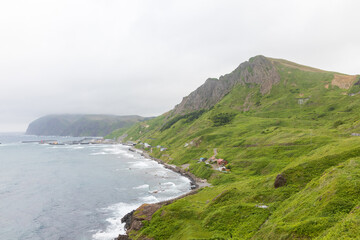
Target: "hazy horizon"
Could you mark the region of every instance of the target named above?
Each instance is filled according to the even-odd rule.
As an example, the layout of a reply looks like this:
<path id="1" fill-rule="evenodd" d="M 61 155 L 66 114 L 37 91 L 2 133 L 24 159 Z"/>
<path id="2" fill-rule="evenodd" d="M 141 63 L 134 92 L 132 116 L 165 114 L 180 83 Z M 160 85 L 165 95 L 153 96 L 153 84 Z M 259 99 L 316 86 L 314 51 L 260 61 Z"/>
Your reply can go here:
<path id="1" fill-rule="evenodd" d="M 16 0 L 0 2 L 0 62 L 2 86 L 0 90 L 1 112 L 0 132 L 25 132 L 27 125 L 35 119 L 48 114 L 100 114 L 156 116 L 170 110 L 187 95 L 201 85 L 209 77 L 218 77 L 232 71 L 241 63 L 256 55 L 280 58 L 321 69 L 350 74 L 360 74 L 360 34 L 355 28 L 359 18 L 357 13 L 360 6 L 358 1 L 263 1 L 215 1 L 211 0 L 187 1 L 135 1 L 37 0 L 31 1 Z"/>

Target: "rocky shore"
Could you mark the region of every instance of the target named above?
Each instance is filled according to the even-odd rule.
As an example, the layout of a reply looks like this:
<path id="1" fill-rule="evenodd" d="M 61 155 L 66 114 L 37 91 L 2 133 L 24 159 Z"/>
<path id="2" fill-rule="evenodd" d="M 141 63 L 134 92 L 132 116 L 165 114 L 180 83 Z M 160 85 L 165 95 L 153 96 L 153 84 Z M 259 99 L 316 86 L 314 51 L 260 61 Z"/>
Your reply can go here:
<path id="1" fill-rule="evenodd" d="M 193 174 L 177 166 L 168 164 L 161 160 L 152 157 L 145 151 L 133 148 L 130 148 L 129 150 L 140 153 L 144 157 L 155 161 L 161 164 L 166 168 L 178 173 L 183 176 L 189 178 L 191 186 L 191 191 L 178 197 L 168 200 L 156 203 L 150 204 L 143 204 L 137 209 L 132 211 L 127 214 L 121 219 L 122 223 L 125 223 L 126 235 L 120 235 L 113 240 L 126 240 L 131 239 L 128 234 L 133 230 L 138 231 L 143 227 L 142 221 L 146 220 L 150 221 L 154 213 L 163 206 L 170 204 L 177 200 L 193 194 L 197 193 L 198 189 L 203 187 L 212 186 L 206 180 L 198 178 Z"/>

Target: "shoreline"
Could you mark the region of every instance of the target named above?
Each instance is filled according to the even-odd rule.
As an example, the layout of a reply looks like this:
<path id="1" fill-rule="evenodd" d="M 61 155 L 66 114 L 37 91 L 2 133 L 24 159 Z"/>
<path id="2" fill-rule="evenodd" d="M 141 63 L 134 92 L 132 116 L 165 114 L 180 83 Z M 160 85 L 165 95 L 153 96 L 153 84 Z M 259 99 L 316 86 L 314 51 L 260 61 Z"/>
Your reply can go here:
<path id="1" fill-rule="evenodd" d="M 129 151 L 138 153 L 142 156 L 146 158 L 157 162 L 162 165 L 166 168 L 187 178 L 190 180 L 190 191 L 177 197 L 167 200 L 155 203 L 148 204 L 146 203 L 142 204 L 141 206 L 126 214 L 121 220 L 122 223 L 125 223 L 126 234 L 121 234 L 113 240 L 126 240 L 130 239 L 128 234 L 132 230 L 139 231 L 142 227 L 142 220 L 150 220 L 152 216 L 156 211 L 162 207 L 172 203 L 177 200 L 181 199 L 187 196 L 192 195 L 198 192 L 198 189 L 211 186 L 206 179 L 202 179 L 197 177 L 193 174 L 180 167 L 173 165 L 168 164 L 161 160 L 150 156 L 148 152 L 142 149 L 137 149 L 129 145 Z M 136 211 L 138 214 L 134 215 Z M 123 144 L 121 145 L 128 146 Z M 137 215 L 142 217 L 135 216 Z"/>

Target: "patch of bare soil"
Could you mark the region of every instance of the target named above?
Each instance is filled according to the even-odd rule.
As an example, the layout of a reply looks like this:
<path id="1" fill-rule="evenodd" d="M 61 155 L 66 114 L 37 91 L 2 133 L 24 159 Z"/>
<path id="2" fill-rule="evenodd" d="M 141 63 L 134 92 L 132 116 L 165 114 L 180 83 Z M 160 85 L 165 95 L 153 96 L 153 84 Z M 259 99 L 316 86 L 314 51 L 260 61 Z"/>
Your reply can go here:
<path id="1" fill-rule="evenodd" d="M 314 72 L 326 72 L 326 71 L 319 69 L 306 66 L 302 65 L 292 62 L 282 59 L 267 58 L 269 59 L 273 62 L 277 62 L 280 63 L 285 66 L 292 68 L 301 69 L 299 70 Z"/>
<path id="2" fill-rule="evenodd" d="M 342 89 L 349 89 L 355 81 L 356 80 L 356 76 L 354 75 L 346 75 L 334 74 L 334 78 L 331 83 L 333 86 L 337 86 Z"/>

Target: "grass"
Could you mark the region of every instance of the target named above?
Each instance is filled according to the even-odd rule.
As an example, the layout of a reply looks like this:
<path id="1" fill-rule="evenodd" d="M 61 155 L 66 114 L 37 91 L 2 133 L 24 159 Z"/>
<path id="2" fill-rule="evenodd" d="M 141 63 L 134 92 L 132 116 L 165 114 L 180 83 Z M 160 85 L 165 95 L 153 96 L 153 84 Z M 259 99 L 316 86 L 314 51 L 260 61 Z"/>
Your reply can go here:
<path id="1" fill-rule="evenodd" d="M 358 91 L 356 86 L 346 90 L 331 85 L 334 73 L 306 67 L 281 60 L 273 60 L 282 80 L 271 89 L 270 93 L 262 95 L 258 86 L 238 85 L 211 109 L 180 116 L 172 116 L 171 112 L 145 122 L 139 123 L 125 131 L 128 135 L 127 140 L 146 142 L 154 146 L 159 145 L 167 147 L 167 151 L 163 152 L 153 149 L 153 156 L 172 164 L 181 165 L 186 163 L 190 164 L 189 170 L 197 176 L 206 179 L 214 186 L 210 188 L 202 189 L 196 194 L 177 201 L 157 211 L 150 222 L 146 222 L 140 232 L 132 232 L 134 240 L 145 236 L 155 239 L 349 239 L 359 237 L 360 221 L 360 146 L 360 137 L 349 136 L 353 133 L 360 133 L 360 95 L 349 96 L 348 93 Z M 213 170 L 203 163 L 196 163 L 200 157 L 212 157 L 215 147 L 218 153 L 217 157 L 226 159 L 231 166 L 231 173 L 223 173 Z M 274 189 L 274 183 L 276 176 L 281 173 L 287 178 L 285 186 Z M 309 98 L 306 102 L 299 104 L 298 98 Z M 257 205 L 265 205 L 269 208 L 258 208 Z"/>

